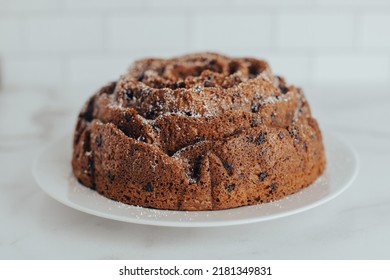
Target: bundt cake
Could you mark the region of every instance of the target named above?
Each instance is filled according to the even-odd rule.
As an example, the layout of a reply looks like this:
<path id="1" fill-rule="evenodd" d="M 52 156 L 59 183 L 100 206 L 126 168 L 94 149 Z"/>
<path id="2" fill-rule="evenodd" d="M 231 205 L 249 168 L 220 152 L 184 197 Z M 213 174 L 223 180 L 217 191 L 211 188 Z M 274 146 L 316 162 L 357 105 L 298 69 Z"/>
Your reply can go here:
<path id="1" fill-rule="evenodd" d="M 198 53 L 167 59 L 150 58 L 137 61 L 118 80 L 103 87 L 87 101 L 78 117 L 74 136 L 72 165 L 74 174 L 81 183 L 108 198 L 128 204 L 161 209 L 184 210 L 216 210 L 263 203 L 279 199 L 296 192 L 310 185 L 324 170 L 326 162 L 320 129 L 316 121 L 312 116 L 306 99 L 300 88 L 287 85 L 283 78 L 273 75 L 266 61 L 250 58 L 234 58 L 212 53 Z"/>

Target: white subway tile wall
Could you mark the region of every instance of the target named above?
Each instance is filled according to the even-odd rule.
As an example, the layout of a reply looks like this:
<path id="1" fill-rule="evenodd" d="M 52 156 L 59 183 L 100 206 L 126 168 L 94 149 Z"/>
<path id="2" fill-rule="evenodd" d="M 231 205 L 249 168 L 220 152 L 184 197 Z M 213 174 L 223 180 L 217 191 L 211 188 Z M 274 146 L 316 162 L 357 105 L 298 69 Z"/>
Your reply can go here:
<path id="1" fill-rule="evenodd" d="M 42 56 L 19 55 L 10 57 L 10 59 L 5 59 L 3 63 L 4 70 L 2 74 L 3 84 L 4 88 L 16 87 L 21 84 L 23 87 L 40 88 L 47 88 L 55 89 L 62 84 L 63 73 L 62 68 L 62 63 L 61 59 L 56 57 Z"/>
<path id="2" fill-rule="evenodd" d="M 0 0 L 0 88 L 37 88 L 55 91 L 81 87 L 92 92 L 106 82 L 118 78 L 134 60 L 147 56 L 169 56 L 197 51 L 218 51 L 229 55 L 254 56 L 266 59 L 276 73 L 287 77 L 288 82 L 300 85 L 313 83 L 320 84 L 390 84 L 390 0 L 182 0 Z"/>
<path id="3" fill-rule="evenodd" d="M 52 52 L 57 53 L 66 52 L 70 53 L 80 51 L 96 51 L 101 50 L 103 43 L 103 32 L 104 28 L 103 24 L 103 20 L 97 17 L 85 16 L 80 15 L 76 16 L 69 15 L 63 16 L 50 15 L 48 16 L 41 16 L 38 18 L 31 18 L 25 21 L 26 35 L 26 47 L 29 51 L 39 53 L 48 53 Z"/>
<path id="4" fill-rule="evenodd" d="M 0 16 L 0 55 L 2 56 L 8 52 L 23 52 L 22 36 L 23 30 L 21 20 L 15 17 Z"/>
<path id="5" fill-rule="evenodd" d="M 330 84 L 339 82 L 340 80 L 355 86 L 363 81 L 369 81 L 376 84 L 380 83 L 389 79 L 388 72 L 389 74 L 389 62 L 380 55 L 372 54 L 368 55 L 345 53 L 343 54 L 323 54 L 319 55 L 315 58 L 313 75 L 312 77 L 315 82 L 322 83 L 330 83 Z"/>
<path id="6" fill-rule="evenodd" d="M 301 12 L 285 12 L 280 14 L 277 20 L 278 24 L 277 41 L 277 46 L 286 49 L 291 48 L 306 49 L 316 49 L 323 50 L 331 48 L 349 48 L 353 46 L 354 32 L 354 16 L 349 13 L 327 12 L 317 11 L 309 13 L 306 11 Z"/>
<path id="7" fill-rule="evenodd" d="M 367 47 L 378 48 L 376 47 L 390 48 L 390 17 L 389 13 L 366 13 L 362 18 L 362 25 L 359 36 L 359 44 L 363 47 Z"/>
<path id="8" fill-rule="evenodd" d="M 113 52 L 123 50 L 121 51 L 136 50 L 155 50 L 156 48 L 166 50 L 173 48 L 185 49 L 186 48 L 189 36 L 187 25 L 187 18 L 184 16 L 172 14 L 167 16 L 154 11 L 153 15 L 150 11 L 147 15 L 139 15 L 135 13 L 128 15 L 116 17 L 108 20 L 108 30 L 107 43 L 109 50 Z"/>
<path id="9" fill-rule="evenodd" d="M 203 49 L 224 50 L 246 48 L 249 46 L 253 48 L 268 48 L 272 47 L 272 16 L 265 13 L 254 13 L 248 12 L 244 13 L 240 12 L 220 13 L 211 12 L 194 16 L 190 25 L 189 33 L 190 45 L 196 49 Z"/>

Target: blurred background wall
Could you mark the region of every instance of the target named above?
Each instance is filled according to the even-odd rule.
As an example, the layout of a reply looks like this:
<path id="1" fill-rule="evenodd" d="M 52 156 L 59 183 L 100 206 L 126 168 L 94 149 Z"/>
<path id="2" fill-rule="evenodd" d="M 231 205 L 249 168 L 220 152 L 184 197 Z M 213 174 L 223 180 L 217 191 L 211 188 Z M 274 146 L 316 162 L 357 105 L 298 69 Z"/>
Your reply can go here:
<path id="1" fill-rule="evenodd" d="M 217 51 L 232 55 L 263 57 L 269 62 L 274 71 L 287 77 L 288 82 L 300 85 L 313 84 L 340 84 L 353 86 L 390 83 L 390 0 L 384 0 L 197 0 L 109 0 L 0 0 L 0 81 L 2 89 L 44 89 L 50 91 L 69 91 L 80 88 L 89 95 L 105 82 L 117 78 L 134 59 L 146 56 L 168 56 L 203 50 Z"/>

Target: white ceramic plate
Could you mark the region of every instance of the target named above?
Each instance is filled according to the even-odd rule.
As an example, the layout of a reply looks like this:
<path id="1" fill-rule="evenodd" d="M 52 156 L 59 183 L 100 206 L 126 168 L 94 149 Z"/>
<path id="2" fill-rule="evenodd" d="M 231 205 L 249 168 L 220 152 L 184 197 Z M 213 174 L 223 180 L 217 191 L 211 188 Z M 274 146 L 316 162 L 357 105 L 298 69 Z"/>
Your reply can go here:
<path id="1" fill-rule="evenodd" d="M 265 221 L 299 213 L 320 205 L 336 197 L 349 187 L 357 175 L 358 167 L 358 160 L 355 152 L 346 144 L 335 137 L 327 135 L 324 139 L 327 155 L 327 168 L 324 174 L 309 187 L 297 193 L 274 202 L 253 206 L 248 206 L 225 210 L 213 211 L 182 211 L 160 210 L 132 206 L 110 200 L 79 184 L 72 174 L 70 162 L 71 158 L 71 135 L 60 138 L 48 145 L 34 161 L 33 172 L 39 185 L 49 196 L 70 207 L 96 216 L 126 222 L 151 225 L 181 227 L 208 227 L 233 225 Z"/>

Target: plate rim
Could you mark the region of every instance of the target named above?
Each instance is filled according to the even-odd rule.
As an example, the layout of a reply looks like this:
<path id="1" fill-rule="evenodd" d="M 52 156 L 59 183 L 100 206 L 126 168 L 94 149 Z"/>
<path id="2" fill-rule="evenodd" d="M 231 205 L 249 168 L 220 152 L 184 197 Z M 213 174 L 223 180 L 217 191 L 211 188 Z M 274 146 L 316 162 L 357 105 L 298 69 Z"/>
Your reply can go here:
<path id="1" fill-rule="evenodd" d="M 105 212 L 92 209 L 77 204 L 65 198 L 58 196 L 48 188 L 44 187 L 45 183 L 43 183 L 38 170 L 39 164 L 43 157 L 55 144 L 68 138 L 71 139 L 72 134 L 69 132 L 55 138 L 44 145 L 34 159 L 32 166 L 32 174 L 40 189 L 50 197 L 55 200 L 66 206 L 74 209 L 94 216 L 117 221 L 145 225 L 168 227 L 172 227 L 191 228 L 231 226 L 261 222 L 277 219 L 290 216 L 301 213 L 327 203 L 340 195 L 350 187 L 356 179 L 360 169 L 360 164 L 358 154 L 355 148 L 344 140 L 333 133 L 326 133 L 322 132 L 323 139 L 332 139 L 331 142 L 335 141 L 342 145 L 354 161 L 350 164 L 354 164 L 353 172 L 344 185 L 335 191 L 308 204 L 300 207 L 283 212 L 276 213 L 265 216 L 257 217 L 248 217 L 238 220 L 200 221 L 164 221 L 162 222 L 157 219 L 138 219 L 135 217 L 127 217 L 110 214 Z M 160 212 L 182 214 L 203 214 L 236 210 L 245 207 L 255 207 L 259 205 L 252 205 L 229 209 L 201 211 L 189 211 L 169 210 L 148 208 L 126 204 L 116 201 L 110 199 L 98 194 L 105 200 L 115 204 L 123 205 L 127 207 L 134 208 L 148 212 Z M 286 196 L 280 200 L 274 201 L 279 203 L 290 196 Z M 86 189 L 92 193 L 96 193 L 94 190 Z M 326 169 L 324 172 L 318 179 L 325 175 Z M 80 186 L 76 187 L 84 187 L 76 181 Z M 74 177 L 73 173 L 69 175 Z"/>

